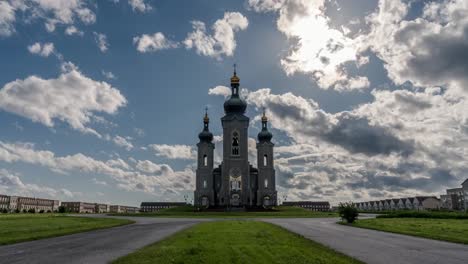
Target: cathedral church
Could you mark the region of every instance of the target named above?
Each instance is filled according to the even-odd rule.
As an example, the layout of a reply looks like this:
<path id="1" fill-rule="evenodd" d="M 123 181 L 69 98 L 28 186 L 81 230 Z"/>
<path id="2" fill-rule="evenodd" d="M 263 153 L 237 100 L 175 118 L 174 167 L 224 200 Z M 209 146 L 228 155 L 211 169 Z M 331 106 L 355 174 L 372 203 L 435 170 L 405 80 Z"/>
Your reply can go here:
<path id="1" fill-rule="evenodd" d="M 246 208 L 259 207 L 270 207 L 277 204 L 277 193 L 276 189 L 273 150 L 274 145 L 271 141 L 272 133 L 268 131 L 267 124 L 268 120 L 264 112 L 262 118 L 262 131 L 258 134 L 257 151 L 257 162 L 258 168 L 253 167 L 248 160 L 248 139 L 249 117 L 245 116 L 247 104 L 240 96 L 239 85 L 239 79 L 234 69 L 234 74 L 231 79 L 231 96 L 224 104 L 225 115 L 221 119 L 223 130 L 223 161 L 216 168 L 214 162 L 214 150 L 213 135 L 209 130 L 209 118 L 207 112 L 203 120 L 204 124 L 204 130 L 199 133 L 198 154 L 198 163 L 196 173 L 196 189 L 194 193 L 194 202 L 196 206 L 207 207 L 242 207 Z"/>

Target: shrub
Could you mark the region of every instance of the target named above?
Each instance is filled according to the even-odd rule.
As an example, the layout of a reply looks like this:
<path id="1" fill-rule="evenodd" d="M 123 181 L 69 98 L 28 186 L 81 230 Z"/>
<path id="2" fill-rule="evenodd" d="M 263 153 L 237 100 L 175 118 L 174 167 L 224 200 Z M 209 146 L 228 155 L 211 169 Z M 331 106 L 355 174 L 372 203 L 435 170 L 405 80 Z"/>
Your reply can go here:
<path id="1" fill-rule="evenodd" d="M 58 213 L 66 213 L 67 211 L 65 207 L 64 206 L 60 206 L 58 209 Z"/>
<path id="2" fill-rule="evenodd" d="M 25 209 L 22 210 L 23 213 L 27 213 L 28 211 Z"/>
<path id="3" fill-rule="evenodd" d="M 355 203 L 349 202 L 345 202 L 347 203 L 340 203 L 338 207 L 338 211 L 340 216 L 342 219 L 342 220 L 346 220 L 347 223 L 353 223 L 357 218 L 359 214 L 357 209 L 354 204 Z"/>
<path id="4" fill-rule="evenodd" d="M 468 219 L 468 213 L 456 212 L 443 212 L 429 211 L 421 212 L 413 211 L 409 211 L 405 212 L 401 211 L 399 212 L 393 212 L 388 214 L 382 215 L 377 216 L 377 218 L 423 218 L 444 219 Z"/>
<path id="5" fill-rule="evenodd" d="M 26 212 L 31 213 L 33 214 L 36 213 L 36 210 L 33 208 L 30 209 Z"/>
<path id="6" fill-rule="evenodd" d="M 40 214 L 44 213 L 44 210 L 40 210 L 39 212 Z"/>
<path id="7" fill-rule="evenodd" d="M 20 210 L 19 209 L 15 209 L 14 212 L 16 213 L 20 213 Z"/>
<path id="8" fill-rule="evenodd" d="M 8 213 L 8 211 L 5 207 L 2 211 L 2 213 Z"/>

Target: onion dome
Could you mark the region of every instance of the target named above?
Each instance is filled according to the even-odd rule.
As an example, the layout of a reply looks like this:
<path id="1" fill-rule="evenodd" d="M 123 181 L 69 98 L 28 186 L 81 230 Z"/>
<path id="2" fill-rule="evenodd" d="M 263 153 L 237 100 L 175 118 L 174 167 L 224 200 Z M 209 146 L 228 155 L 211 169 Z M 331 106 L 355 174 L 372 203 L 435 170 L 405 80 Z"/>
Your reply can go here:
<path id="1" fill-rule="evenodd" d="M 246 102 L 240 98 L 239 93 L 239 83 L 240 79 L 239 78 L 236 74 L 236 70 L 234 68 L 234 73 L 232 77 L 231 78 L 231 88 L 232 92 L 231 96 L 224 104 L 224 109 L 226 114 L 231 114 L 235 113 L 240 114 L 244 114 L 246 110 L 247 106 Z"/>
<path id="2" fill-rule="evenodd" d="M 270 142 L 273 136 L 271 132 L 269 130 L 268 132 L 267 123 L 268 119 L 265 114 L 265 110 L 264 110 L 262 118 L 262 130 L 259 132 L 258 137 L 259 142 Z"/>
<path id="3" fill-rule="evenodd" d="M 203 121 L 204 121 L 204 128 L 202 132 L 200 132 L 198 136 L 200 140 L 200 142 L 206 142 L 211 143 L 213 139 L 213 135 L 209 130 L 209 118 L 207 112 L 207 108 L 206 111 Z"/>

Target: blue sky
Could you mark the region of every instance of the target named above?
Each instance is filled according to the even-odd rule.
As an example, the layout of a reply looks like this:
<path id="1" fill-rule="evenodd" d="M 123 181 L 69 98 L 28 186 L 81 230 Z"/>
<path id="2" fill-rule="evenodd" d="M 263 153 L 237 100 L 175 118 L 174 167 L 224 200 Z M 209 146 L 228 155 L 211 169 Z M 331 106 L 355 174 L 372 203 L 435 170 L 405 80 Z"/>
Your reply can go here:
<path id="1" fill-rule="evenodd" d="M 73 200 L 96 201 L 137 205 L 142 201 L 183 200 L 184 195 L 192 195 L 194 175 L 194 149 L 202 123 L 203 109 L 208 106 L 213 134 L 220 136 L 222 108 L 233 63 L 237 63 L 245 98 L 249 104 L 247 114 L 252 120 L 250 135 L 253 155 L 261 108 L 266 107 L 276 146 L 276 169 L 279 193 L 288 195 L 288 199 L 305 199 L 338 201 L 372 199 L 442 193 L 444 188 L 458 186 L 467 176 L 468 121 L 466 95 L 468 21 L 458 14 L 468 13 L 468 6 L 462 0 L 430 1 L 360 1 L 242 0 L 237 1 L 127 0 L 114 1 L 62 0 L 8 0 L 0 3 L 0 116 L 2 127 L 0 135 L 0 192 Z M 217 152 L 222 147 L 217 138 Z"/>

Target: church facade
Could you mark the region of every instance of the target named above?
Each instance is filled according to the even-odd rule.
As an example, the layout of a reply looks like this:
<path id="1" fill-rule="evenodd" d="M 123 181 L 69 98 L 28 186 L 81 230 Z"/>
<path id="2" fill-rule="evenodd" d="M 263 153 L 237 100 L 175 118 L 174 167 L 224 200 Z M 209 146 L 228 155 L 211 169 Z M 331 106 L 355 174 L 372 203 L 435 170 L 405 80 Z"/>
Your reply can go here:
<path id="1" fill-rule="evenodd" d="M 224 104 L 225 115 L 221 119 L 223 131 L 223 161 L 216 167 L 214 163 L 214 150 L 213 135 L 209 130 L 209 118 L 207 112 L 203 120 L 204 124 L 204 130 L 199 133 L 198 154 L 196 176 L 196 189 L 194 193 L 194 202 L 196 206 L 205 207 L 269 207 L 277 204 L 277 196 L 274 165 L 272 134 L 268 130 L 267 124 L 268 120 L 264 112 L 262 118 L 262 129 L 257 138 L 257 162 L 258 168 L 253 167 L 248 160 L 248 132 L 250 119 L 245 114 L 247 103 L 241 98 L 239 88 L 239 80 L 235 70 L 231 80 L 231 96 Z"/>

